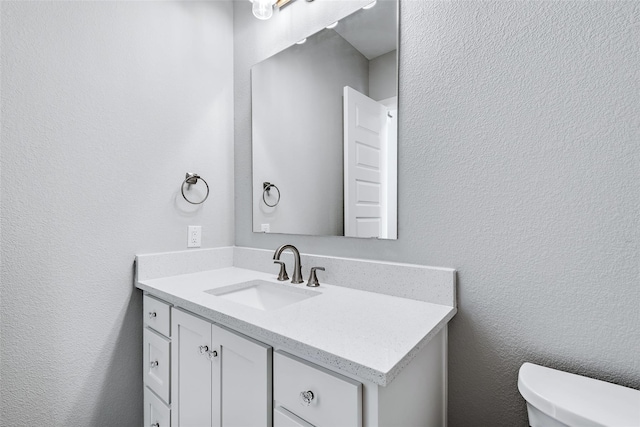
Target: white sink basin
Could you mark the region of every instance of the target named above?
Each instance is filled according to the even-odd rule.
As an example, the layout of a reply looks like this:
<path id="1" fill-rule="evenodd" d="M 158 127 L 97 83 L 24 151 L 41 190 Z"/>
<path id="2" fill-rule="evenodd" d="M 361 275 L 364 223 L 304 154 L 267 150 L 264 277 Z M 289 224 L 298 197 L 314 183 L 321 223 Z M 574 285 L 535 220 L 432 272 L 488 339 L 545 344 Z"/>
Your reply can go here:
<path id="1" fill-rule="evenodd" d="M 294 288 L 290 286 L 259 280 L 251 281 L 208 290 L 204 292 L 212 295 L 250 307 L 266 311 L 273 310 L 316 296 L 321 293 L 305 289 Z"/>

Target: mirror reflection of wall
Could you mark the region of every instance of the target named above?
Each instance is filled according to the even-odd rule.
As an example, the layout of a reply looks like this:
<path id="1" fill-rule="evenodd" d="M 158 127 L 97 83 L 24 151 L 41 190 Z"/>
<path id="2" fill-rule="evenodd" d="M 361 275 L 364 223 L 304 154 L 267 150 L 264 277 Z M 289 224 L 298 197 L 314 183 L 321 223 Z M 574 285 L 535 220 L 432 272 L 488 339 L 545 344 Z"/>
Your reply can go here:
<path id="1" fill-rule="evenodd" d="M 304 44 L 295 44 L 262 62 L 252 68 L 253 225 L 254 232 L 361 237 L 396 238 L 396 155 L 379 155 L 378 189 L 373 188 L 369 179 L 349 193 L 349 175 L 345 163 L 349 156 L 343 138 L 347 129 L 343 93 L 347 86 L 381 104 L 385 110 L 385 121 L 379 130 L 387 137 L 391 125 L 394 139 L 397 134 L 397 126 L 386 122 L 391 115 L 397 120 L 397 2 L 382 0 L 372 9 L 359 11 L 339 21 L 335 27 L 325 29 L 307 38 Z M 349 226 L 349 218 L 354 217 L 355 209 L 348 212 L 345 207 L 361 205 L 360 214 L 372 212 L 375 202 L 380 205 L 374 217 L 367 217 L 354 226 Z M 371 159 L 369 147 L 365 143 L 356 153 L 364 152 Z M 367 173 L 369 177 L 377 164 L 363 164 L 363 168 L 374 168 Z M 265 181 L 270 184 L 265 192 Z"/>

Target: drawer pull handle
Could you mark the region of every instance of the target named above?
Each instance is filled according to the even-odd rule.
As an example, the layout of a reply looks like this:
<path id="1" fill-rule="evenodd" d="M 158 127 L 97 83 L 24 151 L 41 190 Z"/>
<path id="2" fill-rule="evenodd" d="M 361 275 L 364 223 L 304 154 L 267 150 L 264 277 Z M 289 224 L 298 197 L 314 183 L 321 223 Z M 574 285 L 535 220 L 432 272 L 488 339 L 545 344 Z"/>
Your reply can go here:
<path id="1" fill-rule="evenodd" d="M 153 312 L 149 312 L 149 318 L 152 319 L 158 316 L 157 315 L 157 314 L 154 310 Z"/>
<path id="2" fill-rule="evenodd" d="M 150 366 L 151 368 L 155 368 L 158 367 L 159 363 L 157 360 L 156 361 L 152 361 L 150 362 Z"/>
<path id="3" fill-rule="evenodd" d="M 199 351 L 201 355 L 204 355 L 208 353 L 209 349 L 210 348 L 206 345 L 201 345 L 203 346 L 199 346 Z"/>
<path id="4" fill-rule="evenodd" d="M 313 392 L 309 390 L 310 391 L 304 391 L 300 393 L 300 400 L 301 398 L 300 404 L 304 406 L 310 406 L 315 397 Z"/>

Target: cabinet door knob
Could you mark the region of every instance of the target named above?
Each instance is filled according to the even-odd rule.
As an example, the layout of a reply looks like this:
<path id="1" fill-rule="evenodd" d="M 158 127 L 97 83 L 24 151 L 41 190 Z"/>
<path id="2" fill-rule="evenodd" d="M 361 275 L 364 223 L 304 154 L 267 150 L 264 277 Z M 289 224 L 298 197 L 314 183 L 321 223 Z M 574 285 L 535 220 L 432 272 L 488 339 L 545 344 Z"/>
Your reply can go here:
<path id="1" fill-rule="evenodd" d="M 304 406 L 310 406 L 315 397 L 313 392 L 309 390 L 308 391 L 304 391 L 300 393 L 300 404 Z"/>
<path id="2" fill-rule="evenodd" d="M 160 424 L 158 423 L 154 423 L 149 427 L 160 427 Z"/>
<path id="3" fill-rule="evenodd" d="M 212 359 L 217 357 L 218 356 L 218 352 L 216 350 L 212 350 L 207 353 L 209 359 L 212 360 Z"/>
<path id="4" fill-rule="evenodd" d="M 152 319 L 158 316 L 157 315 L 157 314 L 154 310 L 153 312 L 149 312 L 149 318 Z"/>
<path id="5" fill-rule="evenodd" d="M 199 346 L 199 351 L 201 355 L 204 355 L 208 353 L 209 349 L 210 348 L 206 345 L 201 345 L 203 346 Z"/>
<path id="6" fill-rule="evenodd" d="M 150 362 L 150 366 L 151 368 L 155 368 L 158 367 L 159 363 L 157 360 L 156 361 L 152 361 Z"/>

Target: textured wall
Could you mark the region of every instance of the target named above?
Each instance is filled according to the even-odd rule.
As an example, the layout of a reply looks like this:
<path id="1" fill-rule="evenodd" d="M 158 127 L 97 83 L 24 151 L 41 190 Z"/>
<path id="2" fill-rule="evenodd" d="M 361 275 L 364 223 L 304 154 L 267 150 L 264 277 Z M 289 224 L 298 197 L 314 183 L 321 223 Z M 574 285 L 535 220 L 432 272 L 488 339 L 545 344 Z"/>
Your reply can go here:
<path id="1" fill-rule="evenodd" d="M 233 244 L 233 178 L 232 7 L 230 2 L 13 2 L 1 1 L 2 121 L 1 138 L 2 220 L 0 426 L 142 426 L 142 330 L 140 293 L 133 290 L 133 254 L 186 249 L 186 225 L 203 225 L 203 247 Z M 193 207 L 180 198 L 179 187 L 186 171 L 199 172 L 211 185 L 212 195 L 203 206 Z"/>
<path id="2" fill-rule="evenodd" d="M 640 62 L 640 2 L 457 2 L 405 1 L 401 3 L 399 198 L 399 241 L 375 241 L 328 237 L 262 235 L 251 233 L 251 169 L 249 67 L 302 36 L 300 26 L 326 25 L 324 2 L 295 2 L 282 17 L 265 24 L 251 18 L 244 1 L 235 4 L 235 116 L 236 245 L 271 249 L 287 241 L 304 252 L 401 261 L 458 268 L 459 313 L 450 326 L 449 426 L 525 426 L 525 406 L 516 389 L 517 370 L 523 361 L 531 361 L 640 388 L 639 240 L 640 196 L 640 111 L 637 67 Z M 312 8 L 318 21 L 308 17 Z"/>

